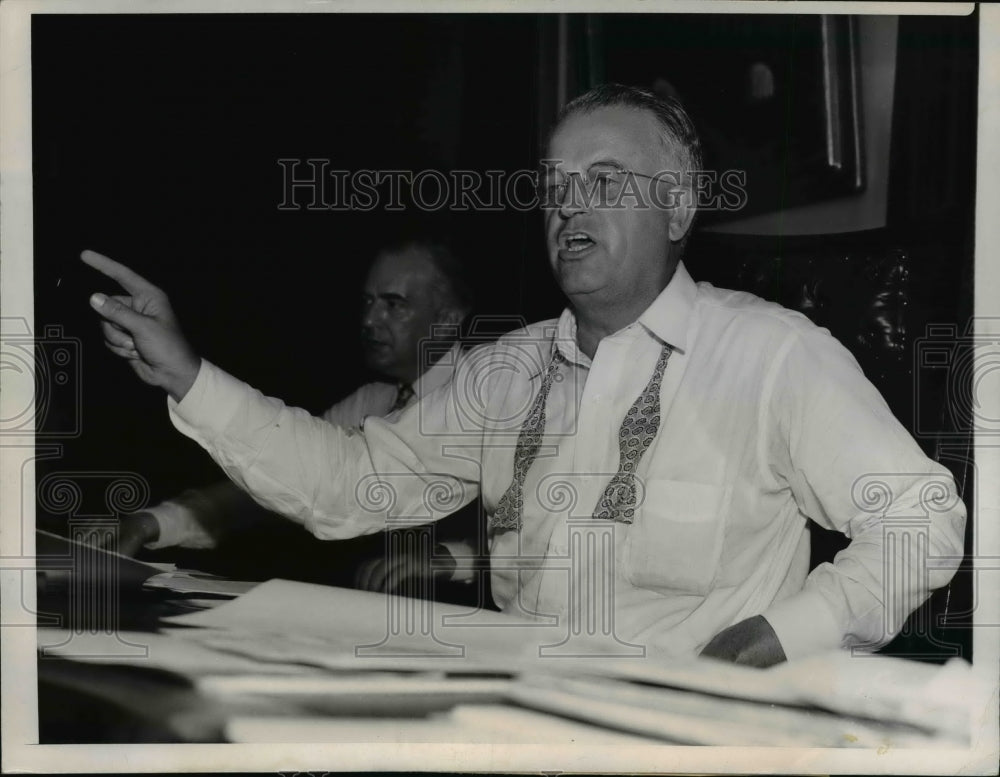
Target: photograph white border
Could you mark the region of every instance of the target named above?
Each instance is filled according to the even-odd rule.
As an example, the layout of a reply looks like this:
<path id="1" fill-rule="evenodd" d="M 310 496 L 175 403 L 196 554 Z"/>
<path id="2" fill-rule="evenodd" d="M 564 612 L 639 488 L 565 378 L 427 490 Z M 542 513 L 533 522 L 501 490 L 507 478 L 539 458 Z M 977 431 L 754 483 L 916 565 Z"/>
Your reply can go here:
<path id="1" fill-rule="evenodd" d="M 3 772 L 357 771 L 362 770 L 456 771 L 707 772 L 976 774 L 997 773 L 999 628 L 974 628 L 975 669 L 984 690 L 982 707 L 974 722 L 973 745 L 966 751 L 890 751 L 660 746 L 633 747 L 387 744 L 359 748 L 355 745 L 38 745 L 35 628 L 10 623 L 8 614 L 34 610 L 34 499 L 33 467 L 22 454 L 34 444 L 30 436 L 0 440 L 0 619 L 2 702 Z M 381 0 L 376 4 L 355 0 L 240 0 L 237 4 L 206 0 L 5 0 L 0 11 L 0 316 L 33 321 L 30 17 L 34 13 L 170 13 L 505 12 L 655 12 L 740 13 L 963 14 L 971 11 L 971 4 L 748 2 L 658 2 L 653 0 L 566 2 L 428 1 Z M 1000 262 L 995 257 L 1000 245 L 1000 116 L 1000 7 L 981 5 L 975 311 L 981 334 L 1000 335 Z M 986 439 L 976 439 L 976 462 L 979 479 L 976 562 L 979 597 L 977 618 L 992 624 L 1000 623 L 1000 564 L 1000 450 Z M 28 406 L 33 399 L 0 391 L 0 411 Z"/>

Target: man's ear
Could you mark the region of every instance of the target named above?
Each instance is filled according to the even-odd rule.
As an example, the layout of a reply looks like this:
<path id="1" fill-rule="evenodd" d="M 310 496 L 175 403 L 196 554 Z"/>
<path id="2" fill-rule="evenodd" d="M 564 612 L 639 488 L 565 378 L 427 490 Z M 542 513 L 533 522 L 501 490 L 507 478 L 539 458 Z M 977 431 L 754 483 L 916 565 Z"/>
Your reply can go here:
<path id="1" fill-rule="evenodd" d="M 690 229 L 694 219 L 696 208 L 693 198 L 693 193 L 691 189 L 686 187 L 677 187 L 670 190 L 671 201 L 669 233 L 671 241 L 676 243 L 682 240 L 687 234 Z"/>
<path id="2" fill-rule="evenodd" d="M 438 323 L 444 325 L 452 325 L 456 326 L 460 325 L 465 315 L 463 311 L 454 307 L 446 306 L 440 310 L 437 319 Z"/>

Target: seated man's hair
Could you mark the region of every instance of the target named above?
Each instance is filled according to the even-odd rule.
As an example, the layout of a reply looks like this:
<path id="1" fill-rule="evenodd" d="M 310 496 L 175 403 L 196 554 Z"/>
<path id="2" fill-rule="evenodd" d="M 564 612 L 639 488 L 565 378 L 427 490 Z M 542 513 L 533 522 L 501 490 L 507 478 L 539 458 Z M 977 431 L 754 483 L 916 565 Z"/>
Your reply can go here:
<path id="1" fill-rule="evenodd" d="M 474 296 L 467 269 L 464 264 L 444 241 L 437 238 L 417 235 L 403 237 L 386 244 L 379 250 L 378 254 L 397 253 L 413 249 L 423 251 L 428 257 L 440 277 L 440 291 L 450 304 L 463 311 L 463 316 L 467 317 L 473 308 Z"/>

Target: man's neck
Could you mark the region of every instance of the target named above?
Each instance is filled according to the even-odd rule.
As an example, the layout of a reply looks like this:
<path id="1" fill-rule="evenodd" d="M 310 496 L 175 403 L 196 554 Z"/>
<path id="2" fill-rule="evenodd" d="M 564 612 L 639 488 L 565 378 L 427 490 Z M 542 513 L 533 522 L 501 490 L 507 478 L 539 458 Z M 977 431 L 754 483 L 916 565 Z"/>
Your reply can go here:
<path id="1" fill-rule="evenodd" d="M 577 324 L 576 344 L 589 358 L 593 358 L 601 340 L 638 320 L 668 285 L 676 271 L 676 265 L 665 283 L 657 289 L 652 296 L 637 296 L 626 304 L 617 303 L 603 304 L 585 294 L 571 301 Z"/>
<path id="2" fill-rule="evenodd" d="M 577 320 L 577 331 L 576 335 L 577 345 L 589 358 L 593 358 L 601 340 L 617 331 L 628 323 L 618 326 L 611 325 L 588 317 L 581 310 L 574 308 Z"/>
<path id="3" fill-rule="evenodd" d="M 615 316 L 601 315 L 592 310 L 587 310 L 586 306 L 574 307 L 577 324 L 576 340 L 580 350 L 592 359 L 602 339 L 619 331 L 636 321 L 649 306 L 632 308 L 626 313 Z"/>

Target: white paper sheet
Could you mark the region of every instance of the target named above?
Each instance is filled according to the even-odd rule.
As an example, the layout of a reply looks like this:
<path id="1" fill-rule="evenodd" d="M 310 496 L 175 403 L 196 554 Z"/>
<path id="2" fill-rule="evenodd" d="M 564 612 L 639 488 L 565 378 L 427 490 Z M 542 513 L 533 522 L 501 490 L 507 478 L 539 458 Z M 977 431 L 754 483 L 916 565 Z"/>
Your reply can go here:
<path id="1" fill-rule="evenodd" d="M 173 569 L 154 575 L 145 581 L 143 585 L 146 588 L 161 589 L 179 593 L 206 594 L 234 597 L 240 596 L 260 584 L 256 582 L 236 581 L 218 576 L 192 570 L 180 569 Z"/>
<path id="2" fill-rule="evenodd" d="M 168 670 L 188 677 L 203 674 L 250 673 L 301 674 L 309 670 L 304 666 L 292 664 L 263 663 L 254 659 L 229 652 L 213 650 L 197 642 L 157 633 L 131 631 L 80 633 L 70 629 L 46 629 L 38 629 L 39 652 L 44 662 L 46 656 L 96 663 L 122 664 Z"/>
<path id="3" fill-rule="evenodd" d="M 963 663 L 943 668 L 899 659 L 835 653 L 762 671 L 708 660 L 666 663 L 661 658 L 573 657 L 543 655 L 545 648 L 567 638 L 558 625 L 529 626 L 495 613 L 477 613 L 454 605 L 407 600 L 359 591 L 275 580 L 264 583 L 240 598 L 208 611 L 172 617 L 172 623 L 203 627 L 181 633 L 217 650 L 225 650 L 261 661 L 294 662 L 341 671 L 426 671 L 430 668 L 456 674 L 503 674 L 538 677 L 541 689 L 545 677 L 580 678 L 617 678 L 734 699 L 797 706 L 818 706 L 843 715 L 926 727 L 929 741 L 944 737 L 960 742 L 968 732 L 966 688 L 972 673 Z M 811 741 L 826 746 L 839 743 L 883 746 L 882 733 L 869 730 L 863 722 L 828 737 L 824 731 L 809 730 Z M 560 698 L 554 709 L 572 710 L 573 700 L 584 705 L 594 686 L 561 686 L 533 698 L 530 684 L 522 694 L 524 703 L 545 707 L 545 699 Z M 632 683 L 617 683 L 622 693 L 637 698 Z M 746 719 L 748 742 L 754 738 L 754 726 Z M 896 747 L 910 735 L 904 732 L 891 741 Z M 696 741 L 713 741 L 702 733 Z M 609 693 L 616 687 L 609 684 L 603 689 Z"/>

